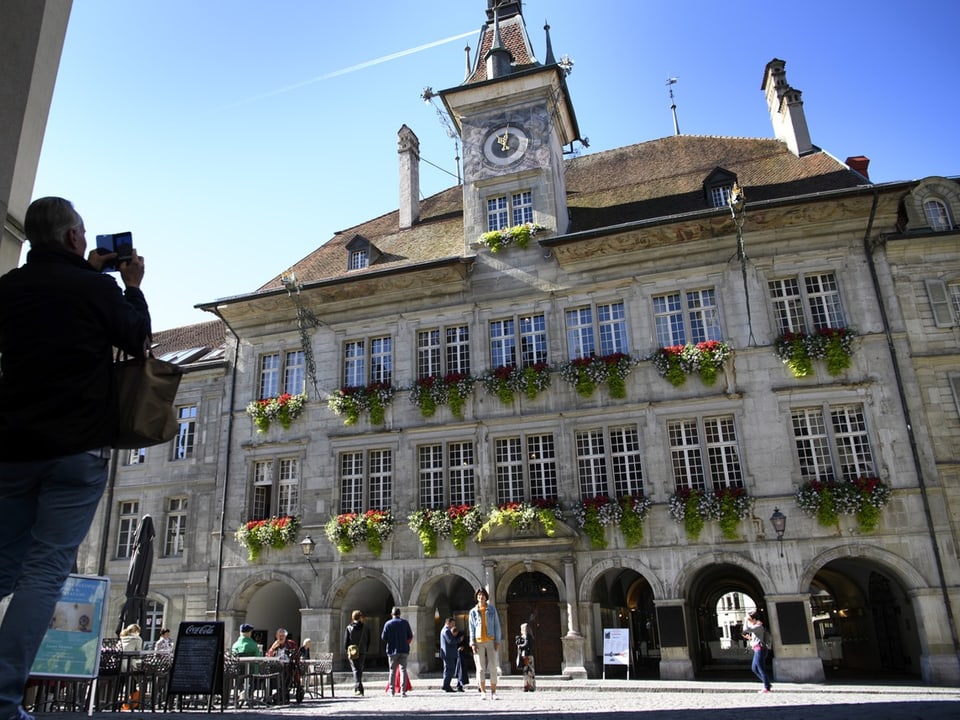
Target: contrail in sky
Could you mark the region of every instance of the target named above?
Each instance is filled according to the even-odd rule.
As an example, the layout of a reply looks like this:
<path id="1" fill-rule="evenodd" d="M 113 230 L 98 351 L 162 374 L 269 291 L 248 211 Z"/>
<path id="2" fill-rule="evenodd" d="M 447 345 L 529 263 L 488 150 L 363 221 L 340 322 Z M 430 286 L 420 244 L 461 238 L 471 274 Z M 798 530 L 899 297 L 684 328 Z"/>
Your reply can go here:
<path id="1" fill-rule="evenodd" d="M 473 35 L 477 31 L 469 31 L 444 39 L 435 41 L 412 48 L 400 51 L 325 74 L 263 94 L 251 97 L 223 107 L 221 109 L 229 109 L 281 94 L 331 78 L 343 75 L 406 56 L 447 43 Z"/>

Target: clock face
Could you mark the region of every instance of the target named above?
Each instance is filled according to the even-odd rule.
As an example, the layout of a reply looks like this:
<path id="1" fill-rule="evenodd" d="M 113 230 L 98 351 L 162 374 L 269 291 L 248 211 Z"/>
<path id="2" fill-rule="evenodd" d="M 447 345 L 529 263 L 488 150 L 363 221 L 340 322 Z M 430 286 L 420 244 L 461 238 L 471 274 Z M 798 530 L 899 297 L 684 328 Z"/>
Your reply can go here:
<path id="1" fill-rule="evenodd" d="M 507 165 L 517 161 L 523 156 L 529 143 L 527 136 L 522 128 L 508 124 L 493 130 L 486 138 L 483 145 L 484 157 L 490 162 L 496 165 Z"/>

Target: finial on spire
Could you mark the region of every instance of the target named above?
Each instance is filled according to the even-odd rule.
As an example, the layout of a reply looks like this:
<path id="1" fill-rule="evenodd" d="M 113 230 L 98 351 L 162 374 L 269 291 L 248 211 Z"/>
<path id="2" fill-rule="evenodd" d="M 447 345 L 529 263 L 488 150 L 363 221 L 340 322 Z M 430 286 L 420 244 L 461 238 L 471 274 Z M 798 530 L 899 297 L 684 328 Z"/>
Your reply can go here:
<path id="1" fill-rule="evenodd" d="M 668 77 L 666 84 L 669 89 L 669 94 L 671 102 L 671 109 L 673 120 L 675 135 L 679 136 L 680 132 L 679 131 L 678 119 L 672 86 L 678 82 L 678 77 Z"/>
<path id="2" fill-rule="evenodd" d="M 550 32 L 550 26 L 546 18 L 544 27 L 546 38 L 546 51 L 545 64 L 550 65 L 555 64 L 555 60 L 549 30 Z"/>
<path id="3" fill-rule="evenodd" d="M 471 61 L 470 56 L 471 48 L 469 44 L 467 44 L 464 49 L 466 58 L 465 71 L 464 81 L 469 79 L 471 75 Z"/>

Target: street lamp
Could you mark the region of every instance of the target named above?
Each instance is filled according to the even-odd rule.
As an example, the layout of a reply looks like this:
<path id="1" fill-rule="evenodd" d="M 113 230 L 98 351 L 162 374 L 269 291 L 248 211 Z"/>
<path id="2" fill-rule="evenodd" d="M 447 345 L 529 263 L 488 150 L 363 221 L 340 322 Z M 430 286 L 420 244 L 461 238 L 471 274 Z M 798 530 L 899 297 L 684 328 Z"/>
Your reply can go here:
<path id="1" fill-rule="evenodd" d="M 778 507 L 775 507 L 770 520 L 776 533 L 780 546 L 780 558 L 784 557 L 782 543 L 786 525 L 786 516 L 780 511 Z"/>
<path id="2" fill-rule="evenodd" d="M 315 548 L 316 544 L 308 534 L 300 543 L 300 549 L 318 578 L 319 574 L 312 561 L 311 557 Z"/>

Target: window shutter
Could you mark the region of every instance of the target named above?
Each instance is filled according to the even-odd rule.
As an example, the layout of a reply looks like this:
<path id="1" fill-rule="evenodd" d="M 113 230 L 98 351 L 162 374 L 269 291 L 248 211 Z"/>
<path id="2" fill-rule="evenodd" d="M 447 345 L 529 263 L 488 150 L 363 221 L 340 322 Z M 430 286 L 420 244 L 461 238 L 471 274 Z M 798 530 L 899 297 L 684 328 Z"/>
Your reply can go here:
<path id="1" fill-rule="evenodd" d="M 960 375 L 952 375 L 948 377 L 957 407 L 958 413 L 960 413 Z"/>
<path id="2" fill-rule="evenodd" d="M 927 279 L 925 282 L 934 317 L 935 323 L 937 327 L 950 327 L 954 325 L 954 321 L 950 304 L 950 300 L 945 283 L 941 280 L 931 279 Z"/>

